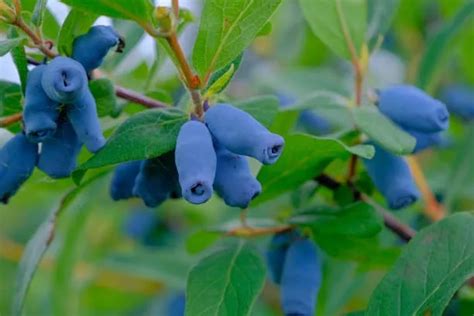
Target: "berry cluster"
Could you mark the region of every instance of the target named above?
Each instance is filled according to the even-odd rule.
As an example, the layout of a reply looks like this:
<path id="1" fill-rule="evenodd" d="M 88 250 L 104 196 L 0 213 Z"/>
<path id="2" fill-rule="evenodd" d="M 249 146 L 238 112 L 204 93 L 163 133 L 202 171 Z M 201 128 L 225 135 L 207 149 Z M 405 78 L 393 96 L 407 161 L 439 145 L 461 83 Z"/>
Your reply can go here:
<path id="1" fill-rule="evenodd" d="M 118 166 L 111 183 L 111 195 L 114 200 L 127 199 L 133 197 L 140 197 L 148 207 L 156 207 L 169 198 L 178 198 L 182 196 L 191 203 L 196 204 L 204 203 L 210 199 L 214 190 L 222 197 L 227 205 L 236 207 L 245 208 L 261 191 L 261 186 L 251 172 L 246 156 L 252 157 L 264 164 L 274 164 L 282 153 L 284 142 L 282 137 L 270 132 L 249 114 L 228 104 L 217 104 L 206 111 L 203 121 L 191 120 L 185 123 L 181 128 L 178 136 L 175 150 L 153 159 L 141 161 L 128 162 Z"/>
<path id="2" fill-rule="evenodd" d="M 441 93 L 441 98 L 446 104 L 450 112 L 466 120 L 470 120 L 474 119 L 474 89 L 466 85 L 452 85 L 452 86 L 445 87 Z"/>
<path id="3" fill-rule="evenodd" d="M 282 308 L 286 316 L 298 315 L 301 316 L 309 316 L 314 315 L 317 301 L 317 297 L 322 281 L 322 264 L 316 247 L 312 241 L 306 238 L 301 236 L 295 231 L 290 231 L 277 234 L 272 238 L 267 254 L 267 260 L 272 280 L 281 287 L 281 296 Z"/>
<path id="4" fill-rule="evenodd" d="M 405 85 L 396 85 L 380 91 L 378 103 L 379 111 L 416 139 L 414 154 L 442 142 L 440 133 L 447 129 L 449 124 L 449 112 L 443 103 L 431 97 L 416 87 Z M 391 154 L 375 144 L 376 150 L 375 158 L 368 160 L 363 160 L 369 175 L 378 189 L 386 199 L 390 208 L 397 209 L 406 207 L 417 201 L 419 194 L 406 161 L 402 157 Z"/>
<path id="5" fill-rule="evenodd" d="M 73 58 L 58 56 L 47 64 L 37 66 L 29 72 L 25 95 L 25 103 L 23 115 L 24 134 L 20 134 L 11 139 L 0 151 L 0 200 L 6 204 L 28 177 L 30 177 L 35 165 L 53 179 L 69 177 L 76 166 L 76 160 L 83 143 L 90 152 L 96 152 L 104 146 L 105 140 L 100 127 L 95 100 L 88 87 L 88 74 L 100 65 L 110 48 L 121 43 L 120 37 L 111 27 L 103 26 L 95 26 L 90 29 L 88 33 L 77 38 L 73 44 Z"/>

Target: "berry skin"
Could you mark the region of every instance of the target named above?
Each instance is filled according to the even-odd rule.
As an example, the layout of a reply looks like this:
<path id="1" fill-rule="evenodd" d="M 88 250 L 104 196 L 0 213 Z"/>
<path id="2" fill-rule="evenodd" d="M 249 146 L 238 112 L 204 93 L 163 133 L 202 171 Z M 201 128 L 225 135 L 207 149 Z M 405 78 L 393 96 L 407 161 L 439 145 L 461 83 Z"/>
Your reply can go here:
<path id="1" fill-rule="evenodd" d="M 110 26 L 94 26 L 85 34 L 78 37 L 74 40 L 72 58 L 76 60 L 82 64 L 86 71 L 88 73 L 97 68 L 102 64 L 105 57 L 111 48 L 119 44 L 120 40 L 119 34 Z"/>
<path id="2" fill-rule="evenodd" d="M 18 190 L 25 181 L 31 176 L 38 159 L 38 144 L 30 142 L 24 134 L 17 134 L 4 145 L 0 150 L 0 203 L 7 204 L 9 200 Z"/>
<path id="3" fill-rule="evenodd" d="M 25 98 L 25 105 L 23 114 L 23 118 L 26 134 L 29 140 L 33 142 L 41 142 L 53 135 L 57 127 L 56 121 L 57 121 L 59 114 L 59 103 L 52 100 L 48 97 L 44 91 L 41 83 L 43 75 L 47 66 L 45 65 L 39 65 L 29 72 L 28 77 Z"/>
<path id="4" fill-rule="evenodd" d="M 171 151 L 155 159 L 144 160 L 141 165 L 139 174 L 137 176 L 133 190 L 134 195 L 142 198 L 146 206 L 151 207 L 156 207 L 168 199 L 177 186 L 177 173 L 174 161 L 174 152 Z"/>
<path id="5" fill-rule="evenodd" d="M 376 155 L 370 160 L 364 159 L 364 164 L 370 177 L 379 191 L 380 191 L 387 201 L 390 208 L 395 210 L 403 208 L 415 203 L 418 199 L 420 194 L 414 182 L 411 172 L 407 163 L 402 157 L 394 155 L 386 151 L 382 148 L 372 143 L 376 149 Z"/>
<path id="6" fill-rule="evenodd" d="M 87 76 L 84 69 L 81 64 L 71 58 L 63 57 L 57 57 L 48 64 L 43 76 L 42 85 L 47 95 L 52 99 L 58 102 L 67 104 L 66 110 L 69 119 L 80 140 L 84 143 L 88 150 L 94 153 L 103 147 L 105 143 L 105 139 L 102 134 L 97 112 L 95 100 L 89 89 Z"/>
<path id="7" fill-rule="evenodd" d="M 216 154 L 213 147 L 212 137 L 207 128 L 204 124 L 198 121 L 187 121 L 181 128 L 177 140 L 175 155 L 175 160 L 183 197 L 192 204 L 201 204 L 209 200 L 212 195 L 213 189 L 212 189 L 216 171 Z"/>
<path id="8" fill-rule="evenodd" d="M 431 147 L 434 147 L 443 143 L 443 139 L 442 134 L 441 132 L 433 133 L 425 133 L 414 131 L 407 131 L 408 133 L 416 139 L 416 145 L 413 151 L 413 153 L 417 153 L 422 151 Z"/>
<path id="9" fill-rule="evenodd" d="M 293 231 L 285 231 L 287 232 L 278 233 L 273 236 L 266 254 L 267 264 L 270 272 L 270 276 L 272 280 L 275 284 L 280 284 L 281 280 L 282 273 L 287 251 L 293 239 L 297 238 L 299 236 Z"/>
<path id="10" fill-rule="evenodd" d="M 305 316 L 310 316 L 314 315 L 316 305 L 317 297 L 322 281 L 321 261 L 316 248 L 313 242 L 307 239 L 300 239 L 293 242 L 288 249 L 284 264 L 281 281 L 281 294 L 282 308 L 286 316 L 294 315 Z"/>
<path id="11" fill-rule="evenodd" d="M 328 134 L 331 130 L 331 126 L 329 122 L 325 119 L 309 110 L 305 110 L 301 112 L 298 120 L 298 124 L 307 132 L 314 135 L 321 135 Z"/>
<path id="12" fill-rule="evenodd" d="M 223 199 L 227 205 L 234 207 L 246 208 L 253 199 L 261 193 L 261 185 L 252 174 L 246 157 L 234 154 L 215 141 L 214 143 L 214 147 L 216 151 L 217 161 L 216 173 L 214 181 L 214 189 Z"/>
<path id="13" fill-rule="evenodd" d="M 150 210 L 135 210 L 131 212 L 128 216 L 126 220 L 124 229 L 128 236 L 146 245 L 148 245 L 152 238 L 154 231 L 159 225 L 159 220 L 157 216 Z"/>
<path id="14" fill-rule="evenodd" d="M 134 197 L 133 190 L 134 184 L 139 172 L 142 161 L 129 161 L 131 162 L 126 162 L 119 165 L 116 168 L 113 175 L 110 187 L 110 195 L 113 200 L 116 201 L 127 199 Z"/>
<path id="15" fill-rule="evenodd" d="M 176 294 L 172 296 L 169 300 L 167 304 L 166 311 L 166 316 L 184 316 L 185 314 L 185 294 L 183 293 L 179 293 L 181 294 Z"/>
<path id="16" fill-rule="evenodd" d="M 405 85 L 396 85 L 380 91 L 378 104 L 381 112 L 403 128 L 411 130 L 415 130 L 420 132 L 431 133 L 438 132 L 447 129 L 449 122 L 449 113 L 445 105 L 441 102 L 431 97 L 421 90 L 413 86 Z"/>
<path id="17" fill-rule="evenodd" d="M 284 139 L 280 136 L 270 132 L 249 114 L 228 104 L 216 104 L 205 113 L 205 122 L 212 134 L 218 141 L 222 145 L 233 153 L 240 155 L 250 156 L 255 158 L 264 164 L 272 164 L 276 162 L 282 153 L 284 145 Z"/>
<path id="18" fill-rule="evenodd" d="M 37 166 L 41 170 L 53 179 L 57 179 L 69 177 L 77 165 L 77 156 L 79 155 L 82 145 L 75 132 L 71 124 L 66 118 L 62 118 L 58 124 L 58 128 L 53 136 L 42 143 L 41 150 Z"/>
<path id="19" fill-rule="evenodd" d="M 441 98 L 446 104 L 450 112 L 463 118 L 469 120 L 474 118 L 474 89 L 467 86 L 459 85 L 453 85 L 455 86 L 450 86 L 444 89 L 441 94 Z"/>

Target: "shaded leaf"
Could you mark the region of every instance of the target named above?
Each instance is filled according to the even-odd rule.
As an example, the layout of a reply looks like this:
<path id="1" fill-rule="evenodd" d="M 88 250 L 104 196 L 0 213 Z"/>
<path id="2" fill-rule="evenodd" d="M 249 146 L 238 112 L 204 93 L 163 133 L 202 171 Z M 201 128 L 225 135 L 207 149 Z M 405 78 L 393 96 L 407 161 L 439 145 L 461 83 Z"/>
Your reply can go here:
<path id="1" fill-rule="evenodd" d="M 33 24 L 37 26 L 41 26 L 42 25 L 46 9 L 47 1 L 48 0 L 37 0 L 36 3 L 35 7 L 33 11 L 32 19 L 31 19 Z"/>
<path id="2" fill-rule="evenodd" d="M 393 122 L 378 111 L 375 107 L 367 106 L 353 108 L 353 117 L 356 124 L 359 129 L 370 137 L 370 139 L 377 143 L 392 153 L 400 155 L 408 154 L 412 153 L 417 141 L 409 134 L 397 127 Z"/>
<path id="3" fill-rule="evenodd" d="M 374 39 L 379 36 L 383 36 L 388 30 L 392 22 L 394 16 L 396 15 L 400 0 L 368 0 L 367 9 L 368 7 L 368 22 L 367 39 Z"/>
<path id="4" fill-rule="evenodd" d="M 11 49 L 11 54 L 19 75 L 22 89 L 22 94 L 24 95 L 26 87 L 27 80 L 28 74 L 28 70 L 27 66 L 28 66 L 25 49 L 24 46 L 16 46 Z M 8 39 L 15 39 L 19 38 L 19 33 L 14 27 L 10 27 L 8 33 Z"/>
<path id="5" fill-rule="evenodd" d="M 236 0 L 232 1 L 220 0 L 209 0 L 205 2 L 201 17 L 201 21 L 198 34 L 193 51 L 193 63 L 201 77 L 204 78 L 215 70 L 223 67 L 232 62 L 254 39 L 273 14 L 280 4 L 282 0 Z"/>
<path id="6" fill-rule="evenodd" d="M 188 120 L 188 116 L 183 112 L 176 109 L 156 109 L 138 113 L 130 118 L 120 126 L 108 140 L 105 146 L 91 158 L 78 168 L 78 170 L 83 170 L 105 166 L 127 161 L 153 158 L 174 149 L 178 133 L 181 126 Z"/>
<path id="7" fill-rule="evenodd" d="M 22 44 L 25 40 L 25 38 L 19 37 L 18 38 L 8 39 L 0 41 L 0 57 L 5 55 L 11 51 L 14 48 Z"/>
<path id="8" fill-rule="evenodd" d="M 236 107 L 250 114 L 263 125 L 268 128 L 272 123 L 278 112 L 279 106 L 278 99 L 273 96 L 259 96 L 248 99 L 240 100 L 233 104 Z"/>
<path id="9" fill-rule="evenodd" d="M 101 79 L 93 80 L 89 82 L 89 87 L 91 92 L 96 100 L 98 114 L 100 118 L 105 116 L 113 115 L 117 109 L 117 102 L 115 94 L 115 90 L 114 85 L 112 81 L 108 79 L 103 78 Z"/>
<path id="10" fill-rule="evenodd" d="M 344 34 L 344 29 L 347 29 L 348 36 L 354 45 L 355 52 L 359 57 L 365 38 L 367 23 L 367 4 L 365 0 L 300 0 L 302 11 L 312 30 L 321 40 L 337 54 L 342 57 L 349 59 L 351 58 L 351 52 Z"/>
<path id="11" fill-rule="evenodd" d="M 254 205 L 261 203 L 293 189 L 319 175 L 334 159 L 343 158 L 347 158 L 352 154 L 360 155 L 364 157 L 370 158 L 374 155 L 374 150 L 372 146 L 361 145 L 354 147 L 348 147 L 336 139 L 314 137 L 314 136 L 303 134 L 294 134 L 285 137 L 285 147 L 282 155 L 275 165 L 263 166 L 257 178 L 262 185 L 262 194 L 253 201 Z"/>
<path id="12" fill-rule="evenodd" d="M 266 271 L 264 263 L 258 253 L 241 241 L 237 244 L 217 251 L 201 260 L 189 273 L 186 291 L 186 316 L 208 315 L 210 316 L 215 315 L 242 316 L 249 315 L 252 307 L 264 285 Z"/>
<path id="13" fill-rule="evenodd" d="M 474 213 L 458 213 L 442 220 L 420 231 L 403 250 L 402 254 L 393 267 L 379 284 L 373 293 L 370 300 L 366 315 L 430 315 L 437 316 L 442 314 L 454 294 L 470 277 L 474 276 L 474 218 Z"/>

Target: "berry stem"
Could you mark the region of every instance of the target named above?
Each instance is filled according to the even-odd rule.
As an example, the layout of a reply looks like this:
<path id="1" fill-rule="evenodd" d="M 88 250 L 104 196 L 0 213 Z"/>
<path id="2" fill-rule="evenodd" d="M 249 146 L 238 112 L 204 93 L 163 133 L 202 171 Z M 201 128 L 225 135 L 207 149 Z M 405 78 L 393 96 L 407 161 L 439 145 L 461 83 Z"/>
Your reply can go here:
<path id="1" fill-rule="evenodd" d="M 12 115 L 11 115 L 4 118 L 0 120 L 0 127 L 6 127 L 11 125 L 22 120 L 22 113 L 17 113 Z"/>
<path id="2" fill-rule="evenodd" d="M 397 218 L 392 215 L 390 211 L 386 209 L 379 205 L 369 197 L 352 186 L 352 188 L 354 195 L 358 200 L 362 200 L 374 206 L 378 212 L 382 214 L 384 221 L 384 225 L 393 232 L 401 239 L 405 241 L 409 241 L 417 233 L 413 229 L 399 221 Z M 342 184 L 336 180 L 327 175 L 323 174 L 313 179 L 321 185 L 329 189 L 334 191 L 338 189 Z"/>
<path id="3" fill-rule="evenodd" d="M 287 225 L 282 226 L 270 227 L 260 228 L 262 227 L 255 227 L 243 226 L 232 229 L 226 233 L 226 236 L 242 237 L 246 238 L 251 237 L 256 237 L 275 234 L 290 230 L 294 227 Z"/>
<path id="4" fill-rule="evenodd" d="M 423 171 L 415 157 L 410 156 L 406 158 L 411 170 L 417 185 L 420 190 L 423 199 L 425 203 L 424 214 L 434 221 L 438 221 L 442 219 L 446 216 L 446 211 L 443 206 L 437 201 L 435 196 L 432 191 L 427 181 Z"/>

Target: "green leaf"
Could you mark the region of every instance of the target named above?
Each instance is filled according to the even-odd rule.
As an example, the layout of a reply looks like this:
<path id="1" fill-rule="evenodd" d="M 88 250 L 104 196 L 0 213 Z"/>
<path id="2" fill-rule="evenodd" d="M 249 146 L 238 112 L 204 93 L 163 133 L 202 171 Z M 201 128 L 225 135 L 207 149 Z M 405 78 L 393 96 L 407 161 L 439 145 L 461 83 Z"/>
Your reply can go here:
<path id="1" fill-rule="evenodd" d="M 193 52 L 193 63 L 201 77 L 205 78 L 211 74 L 215 70 L 223 67 L 230 63 L 251 43 L 273 14 L 283 0 L 236 0 L 232 1 L 220 0 L 206 0 L 202 13 L 200 26 Z"/>
<path id="2" fill-rule="evenodd" d="M 133 20 L 141 25 L 145 25 L 152 22 L 153 5 L 150 0 L 134 0 L 132 4 L 129 0 L 60 0 L 63 2 L 75 8 L 87 11 L 97 15 L 103 15 L 115 18 Z"/>
<path id="3" fill-rule="evenodd" d="M 279 107 L 279 103 L 277 98 L 273 96 L 259 96 L 248 99 L 240 100 L 233 104 L 236 107 L 250 114 L 263 125 L 268 128 L 272 123 L 276 116 L 278 112 Z"/>
<path id="4" fill-rule="evenodd" d="M 105 146 L 91 158 L 78 168 L 78 170 L 85 170 L 128 161 L 146 159 L 152 158 L 174 149 L 178 133 L 181 126 L 188 120 L 188 116 L 183 112 L 176 109 L 157 109 L 139 113 L 133 116 L 121 125 L 108 140 Z"/>
<path id="5" fill-rule="evenodd" d="M 37 0 L 36 3 L 35 7 L 33 11 L 32 19 L 32 23 L 36 26 L 40 26 L 42 25 L 46 9 L 47 1 L 48 0 Z"/>
<path id="6" fill-rule="evenodd" d="M 376 315 L 442 315 L 444 310 L 455 293 L 470 277 L 474 276 L 474 213 L 457 213 L 418 232 L 403 251 L 402 254 L 393 267 L 379 284 L 372 294 L 366 314 L 367 316 Z"/>
<path id="7" fill-rule="evenodd" d="M 60 53 L 67 56 L 71 56 L 72 54 L 73 43 L 75 38 L 83 34 L 87 33 L 90 28 L 98 17 L 97 15 L 89 12 L 86 12 L 73 8 L 69 13 L 65 20 L 59 33 L 58 42 L 58 49 Z"/>
<path id="8" fill-rule="evenodd" d="M 196 254 L 206 249 L 217 241 L 222 235 L 220 232 L 198 231 L 189 236 L 186 240 L 186 250 L 191 254 Z"/>
<path id="9" fill-rule="evenodd" d="M 273 26 L 271 22 L 267 22 L 258 33 L 257 35 L 258 37 L 262 36 L 266 36 L 270 34 L 271 34 L 272 30 L 273 30 Z"/>
<path id="10" fill-rule="evenodd" d="M 220 315 L 235 316 L 243 316 L 250 315 L 251 309 L 264 285 L 266 271 L 265 266 L 259 254 L 254 250 L 241 241 L 233 246 L 219 250 L 201 260 L 189 273 L 186 291 L 186 316 L 195 316 L 199 315 L 214 316 Z"/>
<path id="11" fill-rule="evenodd" d="M 232 65 L 228 68 L 226 72 L 225 72 L 212 83 L 207 90 L 204 98 L 208 98 L 213 96 L 222 92 L 225 88 L 230 82 L 235 72 L 234 64 L 230 64 Z"/>
<path id="12" fill-rule="evenodd" d="M 21 88 L 18 84 L 6 81 L 0 81 L 0 116 L 5 116 L 17 113 L 22 111 L 22 95 Z"/>
<path id="13" fill-rule="evenodd" d="M 23 44 L 25 40 L 25 38 L 19 37 L 18 38 L 8 39 L 0 41 L 0 57 L 5 55 L 11 51 L 14 48 L 18 46 Z"/>
<path id="14" fill-rule="evenodd" d="M 366 0 L 300 0 L 300 4 L 304 15 L 315 35 L 319 37 L 325 44 L 341 57 L 351 59 L 351 52 L 347 41 L 345 37 L 345 29 L 353 45 L 358 57 L 364 43 L 367 25 L 367 5 Z"/>
<path id="15" fill-rule="evenodd" d="M 368 8 L 368 22 L 367 39 L 375 39 L 379 36 L 383 36 L 388 30 L 391 24 L 393 19 L 397 12 L 400 0 L 368 0 L 367 8 Z"/>
<path id="16" fill-rule="evenodd" d="M 338 235 L 360 237 L 372 237 L 381 231 L 383 227 L 383 221 L 373 207 L 368 204 L 362 202 L 358 202 L 337 210 L 331 210 L 318 208 L 306 210 L 302 213 L 293 216 L 289 221 L 293 224 L 298 224 L 309 227 L 317 233 L 322 234 Z"/>
<path id="17" fill-rule="evenodd" d="M 19 264 L 15 288 L 15 293 L 12 312 L 14 316 L 21 316 L 23 307 L 28 291 L 29 287 L 43 256 L 52 242 L 55 234 L 57 220 L 63 211 L 65 211 L 83 189 L 106 174 L 104 172 L 98 174 L 80 186 L 75 188 L 65 195 L 58 206 L 39 227 L 27 244 Z"/>
<path id="18" fill-rule="evenodd" d="M 282 155 L 275 165 L 263 167 L 257 177 L 262 185 L 262 193 L 253 202 L 253 206 L 282 194 L 295 188 L 319 175 L 334 159 L 341 158 L 347 158 L 352 154 L 361 155 L 367 158 L 371 158 L 375 152 L 371 146 L 361 145 L 354 147 L 348 147 L 336 139 L 314 137 L 314 136 L 303 134 L 290 135 L 285 137 L 285 147 Z"/>
<path id="19" fill-rule="evenodd" d="M 28 66 L 25 49 L 24 46 L 17 46 L 11 49 L 11 54 L 19 75 L 21 84 L 22 92 L 24 96 L 26 87 L 28 74 L 28 70 L 27 66 Z M 8 39 L 15 39 L 20 38 L 18 32 L 14 27 L 10 27 L 8 33 Z"/>
<path id="20" fill-rule="evenodd" d="M 125 39 L 126 44 L 121 53 L 119 54 L 115 54 L 113 59 L 106 60 L 105 66 L 103 65 L 104 68 L 111 71 L 115 70 L 118 65 L 123 61 L 136 46 L 144 35 L 144 30 L 140 26 L 133 22 L 125 20 L 113 20 L 113 26 L 118 33 Z"/>
<path id="21" fill-rule="evenodd" d="M 353 108 L 353 115 L 356 126 L 363 132 L 367 134 L 370 138 L 372 140 L 391 152 L 400 155 L 408 154 L 412 153 L 417 141 L 410 135 L 399 128 L 389 119 L 379 112 L 376 107 L 368 106 Z"/>
<path id="22" fill-rule="evenodd" d="M 115 94 L 115 90 L 114 85 L 112 81 L 108 79 L 103 78 L 101 79 L 93 80 L 89 82 L 89 87 L 96 101 L 98 114 L 100 118 L 105 116 L 113 115 L 117 109 L 117 102 Z"/>
<path id="23" fill-rule="evenodd" d="M 442 60 L 446 52 L 453 47 L 449 45 L 452 39 L 462 30 L 464 25 L 474 16 L 474 1 L 467 1 L 465 5 L 461 8 L 453 19 L 449 22 L 429 41 L 426 49 L 423 55 L 421 62 L 417 80 L 417 84 L 421 89 L 429 91 L 433 89 L 432 85 L 436 80 L 435 76 L 443 64 Z"/>

